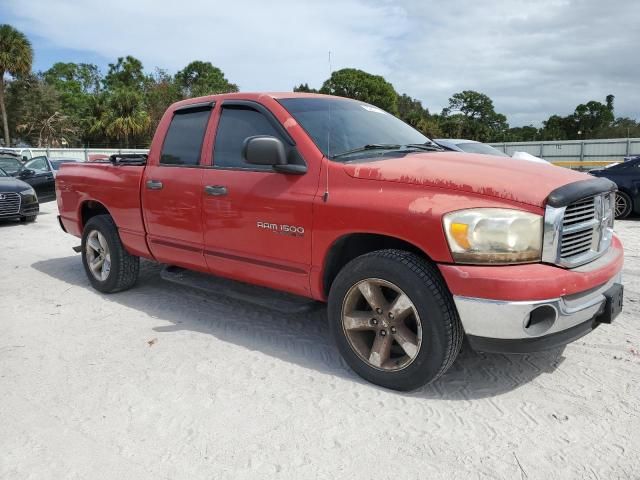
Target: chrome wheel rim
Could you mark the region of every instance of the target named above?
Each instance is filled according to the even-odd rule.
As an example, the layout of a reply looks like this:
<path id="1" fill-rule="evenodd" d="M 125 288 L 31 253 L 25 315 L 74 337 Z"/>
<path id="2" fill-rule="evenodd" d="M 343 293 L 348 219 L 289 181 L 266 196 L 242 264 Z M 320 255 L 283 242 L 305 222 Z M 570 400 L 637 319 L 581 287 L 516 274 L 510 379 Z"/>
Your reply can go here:
<path id="1" fill-rule="evenodd" d="M 626 199 L 622 196 L 618 194 L 616 194 L 615 199 L 615 216 L 618 217 L 620 216 L 626 211 L 627 207 L 627 203 Z"/>
<path id="2" fill-rule="evenodd" d="M 353 351 L 369 366 L 383 371 L 395 371 L 404 369 L 414 361 L 420 350 L 422 339 L 422 324 L 416 308 L 408 296 L 396 285 L 388 281 L 375 278 L 369 278 L 360 281 L 351 287 L 345 296 L 342 308 L 342 321 L 343 331 Z"/>
<path id="3" fill-rule="evenodd" d="M 100 281 L 105 281 L 109 276 L 111 264 L 111 259 L 109 247 L 105 237 L 98 230 L 94 230 L 89 233 L 86 243 L 85 252 L 88 267 L 94 278 Z"/>

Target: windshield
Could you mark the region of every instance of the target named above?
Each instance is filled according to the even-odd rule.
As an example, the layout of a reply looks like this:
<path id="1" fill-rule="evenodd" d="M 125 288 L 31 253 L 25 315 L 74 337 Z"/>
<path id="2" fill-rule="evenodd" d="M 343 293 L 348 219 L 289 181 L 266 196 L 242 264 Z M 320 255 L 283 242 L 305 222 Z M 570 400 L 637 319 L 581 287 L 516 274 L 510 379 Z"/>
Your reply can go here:
<path id="1" fill-rule="evenodd" d="M 18 160 L 14 158 L 0 157 L 0 168 L 10 175 L 17 173 L 22 167 L 22 163 Z"/>
<path id="2" fill-rule="evenodd" d="M 508 157 L 510 156 L 501 151 L 491 146 L 482 143 L 470 142 L 464 142 L 456 144 L 457 147 L 466 152 L 471 153 L 491 155 L 497 156 Z"/>
<path id="3" fill-rule="evenodd" d="M 394 145 L 398 146 L 403 145 L 431 143 L 428 138 L 392 115 L 374 106 L 362 102 L 351 100 L 324 98 L 288 98 L 278 100 L 291 114 L 310 136 L 318 148 L 329 158 L 368 146 Z M 346 155 L 340 159 L 349 159 Z"/>

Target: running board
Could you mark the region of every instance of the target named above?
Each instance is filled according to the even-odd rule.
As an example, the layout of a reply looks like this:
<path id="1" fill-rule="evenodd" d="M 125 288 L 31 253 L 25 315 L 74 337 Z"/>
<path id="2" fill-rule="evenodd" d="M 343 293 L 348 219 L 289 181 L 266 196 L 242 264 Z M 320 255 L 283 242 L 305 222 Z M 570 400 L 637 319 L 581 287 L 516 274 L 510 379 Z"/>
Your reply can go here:
<path id="1" fill-rule="evenodd" d="M 193 288 L 247 302 L 265 308 L 283 313 L 304 313 L 313 311 L 320 307 L 321 303 L 308 298 L 227 279 L 174 266 L 165 266 L 161 272 L 161 278 L 168 281 Z"/>

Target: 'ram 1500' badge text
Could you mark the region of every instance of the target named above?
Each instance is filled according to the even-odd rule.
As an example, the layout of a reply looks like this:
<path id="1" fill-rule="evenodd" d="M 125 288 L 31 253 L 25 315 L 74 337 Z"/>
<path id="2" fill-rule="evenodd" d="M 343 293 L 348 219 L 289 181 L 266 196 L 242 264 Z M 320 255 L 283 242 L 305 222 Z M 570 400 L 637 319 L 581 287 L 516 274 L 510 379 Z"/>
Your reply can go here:
<path id="1" fill-rule="evenodd" d="M 298 226 L 279 224 L 264 222 L 257 222 L 257 227 L 261 229 L 269 230 L 275 233 L 292 236 L 300 237 L 304 235 L 304 227 Z"/>

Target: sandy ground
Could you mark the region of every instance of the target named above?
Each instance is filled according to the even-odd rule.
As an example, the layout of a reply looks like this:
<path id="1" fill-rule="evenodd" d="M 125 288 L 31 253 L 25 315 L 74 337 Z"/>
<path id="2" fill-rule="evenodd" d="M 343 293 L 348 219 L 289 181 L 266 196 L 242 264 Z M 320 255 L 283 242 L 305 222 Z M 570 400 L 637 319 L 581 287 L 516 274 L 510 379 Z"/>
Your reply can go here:
<path id="1" fill-rule="evenodd" d="M 604 326 L 561 351 L 522 356 L 487 355 L 464 351 L 453 367 L 439 382 L 409 394 L 391 392 L 363 382 L 344 365 L 329 338 L 323 311 L 307 316 L 285 316 L 233 300 L 219 298 L 162 281 L 157 266 L 146 262 L 137 288 L 123 293 L 105 296 L 89 288 L 79 256 L 70 249 L 79 242 L 58 230 L 55 204 L 48 203 L 36 224 L 2 223 L 0 233 L 0 479 L 248 479 L 267 478 L 432 479 L 467 478 L 550 479 L 555 478 L 640 479 L 640 220 L 616 223 L 627 250 L 625 269 L 626 309 L 612 326 Z"/>

